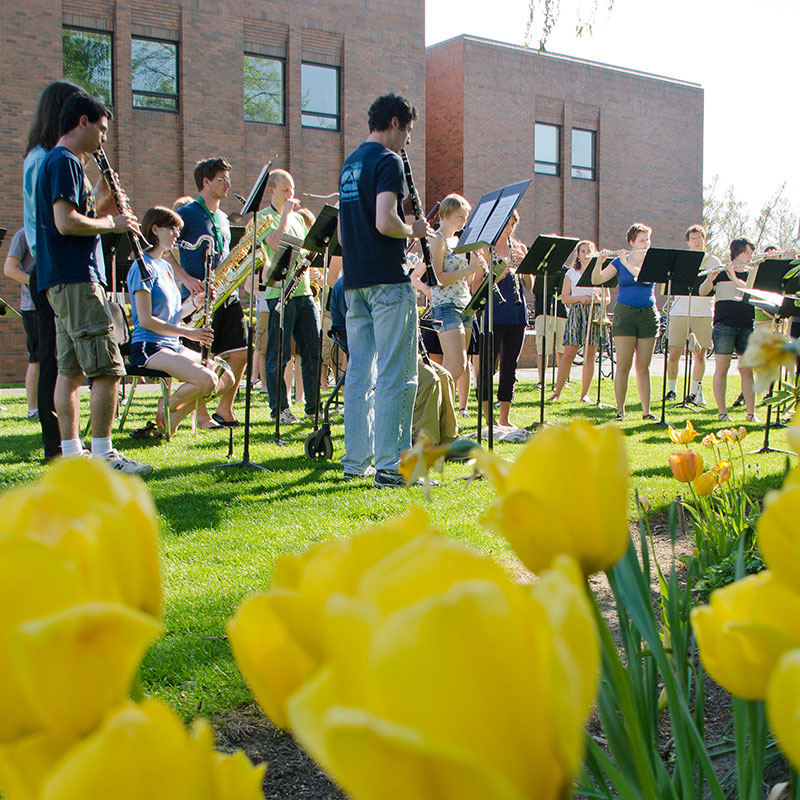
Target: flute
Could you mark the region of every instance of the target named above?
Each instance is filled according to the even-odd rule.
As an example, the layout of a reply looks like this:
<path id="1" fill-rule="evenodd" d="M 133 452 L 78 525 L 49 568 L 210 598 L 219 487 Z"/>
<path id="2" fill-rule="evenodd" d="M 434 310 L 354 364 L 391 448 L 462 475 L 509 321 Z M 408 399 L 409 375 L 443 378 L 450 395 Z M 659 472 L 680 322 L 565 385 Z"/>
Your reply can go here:
<path id="1" fill-rule="evenodd" d="M 120 214 L 132 215 L 127 196 L 121 187 L 109 163 L 103 148 L 100 147 L 92 154 L 109 189 Z M 152 282 L 156 276 L 150 272 L 145 262 L 141 245 L 136 235 L 129 230 L 127 233 L 135 260 L 139 266 L 142 282 Z"/>
<path id="2" fill-rule="evenodd" d="M 406 180 L 412 205 L 414 216 L 419 220 L 424 219 L 424 213 L 413 181 L 413 177 L 409 160 L 405 148 L 399 152 L 403 162 Z M 424 283 L 430 287 L 440 285 L 432 265 L 432 258 L 429 243 L 424 235 L 420 240 L 425 268 Z"/>

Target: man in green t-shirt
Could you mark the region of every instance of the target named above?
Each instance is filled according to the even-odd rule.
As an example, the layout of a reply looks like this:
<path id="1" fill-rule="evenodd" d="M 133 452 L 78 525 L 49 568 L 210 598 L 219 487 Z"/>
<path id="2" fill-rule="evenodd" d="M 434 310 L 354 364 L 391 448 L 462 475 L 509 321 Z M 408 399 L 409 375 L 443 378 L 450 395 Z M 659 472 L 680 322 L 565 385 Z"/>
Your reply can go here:
<path id="1" fill-rule="evenodd" d="M 317 383 L 317 362 L 319 346 L 320 318 L 312 293 L 307 268 L 297 287 L 282 309 L 284 331 L 280 373 L 281 377 L 291 356 L 291 339 L 295 340 L 301 360 L 301 368 L 305 394 L 305 414 L 312 417 L 319 403 L 319 387 Z M 264 241 L 270 264 L 282 236 L 286 233 L 303 240 L 308 232 L 306 224 L 296 211 L 300 204 L 294 195 L 295 189 L 294 182 L 289 172 L 278 168 L 272 171 L 267 183 L 267 190 L 270 196 L 270 207 L 261 214 L 271 214 L 273 219 L 271 228 Z M 273 419 L 279 412 L 281 424 L 291 424 L 299 421 L 290 409 L 285 383 L 281 378 L 280 394 L 277 385 L 280 314 L 276 309 L 282 288 L 268 286 L 264 295 L 269 311 L 267 347 L 265 361 L 266 386 Z M 294 271 L 290 271 L 286 281 L 291 280 Z"/>

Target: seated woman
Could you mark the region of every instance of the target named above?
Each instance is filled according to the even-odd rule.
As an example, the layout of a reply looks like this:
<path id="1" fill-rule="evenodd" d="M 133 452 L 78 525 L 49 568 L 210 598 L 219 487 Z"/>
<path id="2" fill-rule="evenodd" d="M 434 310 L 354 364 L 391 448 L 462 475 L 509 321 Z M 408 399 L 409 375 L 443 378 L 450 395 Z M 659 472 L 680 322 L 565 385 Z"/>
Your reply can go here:
<path id="1" fill-rule="evenodd" d="M 164 253 L 174 246 L 183 223 L 181 217 L 169 209 L 157 206 L 146 211 L 141 223 L 142 233 L 151 247 L 143 257 L 154 279 L 148 282 L 143 281 L 138 263 L 134 262 L 128 272 L 127 283 L 132 300 L 133 332 L 131 336 L 131 365 L 162 371 L 184 383 L 170 395 L 169 402 L 171 434 L 179 423 L 195 407 L 196 401 L 229 389 L 232 384 L 232 375 L 227 370 L 219 378 L 213 370 L 202 364 L 201 354 L 182 346 L 180 336 L 208 346 L 214 337 L 211 328 L 192 328 L 181 324 L 181 319 L 203 303 L 203 295 L 193 295 L 182 308 L 181 294 L 170 265 L 163 257 Z M 162 431 L 165 427 L 163 406 L 160 400 L 156 423 Z"/>
<path id="2" fill-rule="evenodd" d="M 456 233 L 465 227 L 471 208 L 467 200 L 454 192 L 443 199 L 439 209 L 440 224 L 435 237 L 430 240 L 432 264 L 440 285 L 430 287 L 431 317 L 439 322 L 438 335 L 442 351 L 442 365 L 458 384 L 467 369 L 467 352 L 472 333 L 473 315 L 464 315 L 464 309 L 471 299 L 470 278 L 483 270 L 484 259 L 476 255 L 470 264 L 465 254 L 456 254 L 453 249 L 458 243 Z M 468 384 L 464 389 L 461 407 L 466 408 L 466 394 L 469 390 Z"/>
<path id="3" fill-rule="evenodd" d="M 741 355 L 744 351 L 754 327 L 754 307 L 744 298 L 739 290 L 745 288 L 747 273 L 741 269 L 753 258 L 754 246 L 748 239 L 733 239 L 730 244 L 731 262 L 721 269 L 709 274 L 699 289 L 701 295 L 708 295 L 714 288 L 716 296 L 712 334 L 714 349 L 715 372 L 713 382 L 713 388 L 720 421 L 730 421 L 726 403 L 727 375 L 734 351 Z M 746 406 L 748 422 L 758 422 L 755 413 L 754 377 L 752 369 L 742 367 L 740 361 L 739 366 L 742 392 Z"/>
<path id="4" fill-rule="evenodd" d="M 627 230 L 626 239 L 632 250 L 628 252 L 619 250 L 617 256 L 607 267 L 601 268 L 602 259 L 598 259 L 592 273 L 592 282 L 596 285 L 604 283 L 614 275 L 618 276 L 619 290 L 614 315 L 612 331 L 616 353 L 617 368 L 614 381 L 617 410 L 616 420 L 625 420 L 625 402 L 630 372 L 635 356 L 636 362 L 636 380 L 641 401 L 642 419 L 655 420 L 650 410 L 651 391 L 649 371 L 658 327 L 658 313 L 656 309 L 654 283 L 641 283 L 637 281 L 646 253 L 650 246 L 652 229 L 640 223 L 635 223 Z"/>
<path id="5" fill-rule="evenodd" d="M 586 240 L 579 242 L 574 265 L 567 271 L 563 282 L 561 300 L 569 308 L 566 329 L 564 335 L 564 351 L 559 363 L 556 390 L 547 400 L 558 400 L 568 378 L 574 360 L 580 347 L 585 346 L 583 361 L 580 402 L 589 403 L 588 392 L 593 378 L 597 347 L 600 343 L 601 329 L 598 321 L 590 320 L 589 311 L 593 299 L 598 304 L 597 315 L 592 311 L 592 316 L 599 320 L 601 293 L 608 293 L 607 289 L 594 289 L 577 285 L 592 257 L 596 256 L 596 250 L 593 242 Z"/>

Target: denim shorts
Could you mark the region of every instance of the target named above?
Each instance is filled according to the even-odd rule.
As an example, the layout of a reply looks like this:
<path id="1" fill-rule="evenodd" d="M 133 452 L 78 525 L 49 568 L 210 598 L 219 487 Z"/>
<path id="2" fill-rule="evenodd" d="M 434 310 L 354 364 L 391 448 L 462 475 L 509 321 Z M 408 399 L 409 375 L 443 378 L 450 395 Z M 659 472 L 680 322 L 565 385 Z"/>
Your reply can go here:
<path id="1" fill-rule="evenodd" d="M 753 330 L 753 327 L 742 328 L 729 326 L 723 323 L 714 323 L 712 335 L 715 353 L 722 355 L 731 355 L 735 352 L 740 355 L 744 353 L 750 336 Z"/>
<path id="2" fill-rule="evenodd" d="M 457 329 L 461 327 L 468 331 L 471 329 L 473 323 L 474 315 L 466 315 L 452 302 L 445 303 L 432 306 L 431 311 L 431 317 L 435 320 L 439 320 L 442 324 L 436 329 L 439 333 L 450 330 Z"/>
<path id="3" fill-rule="evenodd" d="M 633 337 L 639 339 L 655 338 L 658 330 L 658 314 L 655 306 L 650 306 L 643 308 L 636 308 L 617 302 L 614 311 L 612 331 L 614 337 Z"/>

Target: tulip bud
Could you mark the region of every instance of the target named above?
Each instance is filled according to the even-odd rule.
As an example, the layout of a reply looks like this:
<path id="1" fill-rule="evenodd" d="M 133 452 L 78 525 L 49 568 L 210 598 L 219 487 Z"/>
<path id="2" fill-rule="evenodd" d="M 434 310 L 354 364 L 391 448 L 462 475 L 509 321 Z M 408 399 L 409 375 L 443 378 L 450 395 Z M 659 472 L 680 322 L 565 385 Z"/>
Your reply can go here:
<path id="1" fill-rule="evenodd" d="M 675 478 L 680 482 L 688 483 L 694 480 L 703 471 L 703 461 L 699 454 L 689 450 L 681 452 L 669 454 L 669 465 Z"/>

